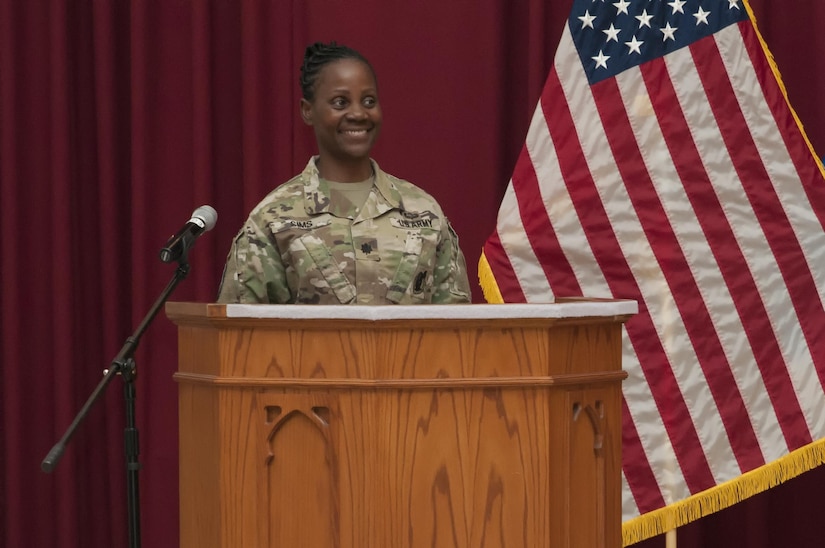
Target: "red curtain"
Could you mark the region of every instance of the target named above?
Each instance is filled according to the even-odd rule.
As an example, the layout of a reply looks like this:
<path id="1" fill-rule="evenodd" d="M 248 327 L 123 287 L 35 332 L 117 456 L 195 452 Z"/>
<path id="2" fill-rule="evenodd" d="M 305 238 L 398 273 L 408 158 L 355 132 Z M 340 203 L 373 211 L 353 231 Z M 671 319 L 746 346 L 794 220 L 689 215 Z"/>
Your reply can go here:
<path id="1" fill-rule="evenodd" d="M 0 328 L 3 337 L 0 352 L 0 539 L 5 547 L 106 547 L 127 544 L 123 381 L 116 377 L 81 424 L 53 473 L 41 472 L 40 463 L 61 436 L 173 274 L 173 267 L 159 262 L 158 249 L 198 205 L 211 204 L 220 213 L 216 229 L 202 237 L 190 255 L 192 272 L 173 294 L 173 300 L 213 301 L 230 240 L 248 211 L 270 189 L 299 171 L 315 148 L 312 132 L 299 121 L 297 75 L 305 45 L 334 39 L 363 51 L 376 68 L 385 118 L 383 133 L 374 155 L 384 169 L 418 184 L 436 196 L 454 223 L 474 277 L 481 246 L 490 232 L 572 1 L 480 0 L 470 3 L 425 1 L 359 0 L 351 2 L 148 0 L 0 1 Z M 177 546 L 178 471 L 176 387 L 172 378 L 177 362 L 175 328 L 161 313 L 146 332 L 137 351 L 137 424 L 140 434 L 140 515 L 143 546 Z M 728 546 L 734 539 L 749 546 L 817 546 L 825 527 L 811 511 L 825 482 L 825 473 L 817 471 L 680 531 L 680 546 Z M 782 3 L 751 0 L 761 28 L 776 57 L 791 98 L 817 150 L 825 151 L 824 116 L 817 102 L 825 83 L 816 68 L 825 43 L 808 23 L 825 15 L 825 5 L 813 0 L 795 0 L 792 10 Z M 662 538 L 646 541 L 645 546 L 664 546 Z"/>

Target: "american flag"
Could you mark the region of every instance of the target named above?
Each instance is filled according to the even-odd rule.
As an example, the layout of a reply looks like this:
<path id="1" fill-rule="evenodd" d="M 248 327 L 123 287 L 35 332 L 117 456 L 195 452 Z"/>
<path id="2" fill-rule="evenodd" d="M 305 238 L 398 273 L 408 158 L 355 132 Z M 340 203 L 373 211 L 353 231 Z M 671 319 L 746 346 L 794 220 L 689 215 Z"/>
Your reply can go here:
<path id="1" fill-rule="evenodd" d="M 626 545 L 722 508 L 823 462 L 825 427 L 825 311 L 823 300 L 825 253 L 825 189 L 821 167 L 791 107 L 747 5 L 740 0 L 575 0 L 525 143 L 500 208 L 496 229 L 484 246 L 479 272 L 488 301 L 549 302 L 562 295 L 637 299 L 641 312 L 627 323 L 622 363 L 630 375 L 623 385 L 623 514 Z"/>

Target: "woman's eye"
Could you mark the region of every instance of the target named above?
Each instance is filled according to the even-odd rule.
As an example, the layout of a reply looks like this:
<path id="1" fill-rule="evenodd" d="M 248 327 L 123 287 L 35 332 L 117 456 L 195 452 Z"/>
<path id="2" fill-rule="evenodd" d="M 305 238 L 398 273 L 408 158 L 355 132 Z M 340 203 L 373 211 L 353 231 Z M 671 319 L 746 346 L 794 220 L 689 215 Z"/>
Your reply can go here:
<path id="1" fill-rule="evenodd" d="M 333 98 L 332 105 L 337 108 L 341 108 L 345 107 L 347 103 L 345 99 L 339 97 L 334 99 Z"/>
<path id="2" fill-rule="evenodd" d="M 374 107 L 377 103 L 376 99 L 371 97 L 364 99 L 364 105 L 368 107 Z"/>

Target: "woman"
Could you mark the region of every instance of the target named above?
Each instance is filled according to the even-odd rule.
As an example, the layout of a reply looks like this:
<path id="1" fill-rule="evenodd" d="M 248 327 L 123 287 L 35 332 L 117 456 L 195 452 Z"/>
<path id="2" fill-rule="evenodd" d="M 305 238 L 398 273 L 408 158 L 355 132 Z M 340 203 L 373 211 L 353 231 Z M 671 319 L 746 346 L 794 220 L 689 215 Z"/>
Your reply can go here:
<path id="1" fill-rule="evenodd" d="M 429 194 L 410 183 L 383 172 L 369 156 L 381 128 L 382 116 L 375 74 L 369 62 L 358 51 L 333 43 L 308 46 L 301 69 L 301 117 L 315 131 L 319 155 L 312 157 L 302 173 L 275 189 L 254 209 L 234 241 L 228 257 L 218 300 L 222 302 L 264 303 L 365 304 L 464 303 L 471 298 L 465 263 L 456 235 L 436 201 Z"/>

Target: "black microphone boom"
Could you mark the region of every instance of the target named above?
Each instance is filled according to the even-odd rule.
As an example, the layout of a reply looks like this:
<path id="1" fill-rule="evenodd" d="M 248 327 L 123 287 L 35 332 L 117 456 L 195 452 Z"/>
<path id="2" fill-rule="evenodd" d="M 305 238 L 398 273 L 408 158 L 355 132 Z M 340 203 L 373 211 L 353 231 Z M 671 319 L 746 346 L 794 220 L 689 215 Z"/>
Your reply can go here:
<path id="1" fill-rule="evenodd" d="M 217 211 L 207 204 L 196 209 L 187 223 L 174 235 L 168 240 L 165 246 L 160 252 L 160 257 L 163 262 L 168 263 L 186 258 L 189 249 L 193 246 L 196 239 L 204 232 L 211 230 L 215 226 L 217 219 Z"/>

